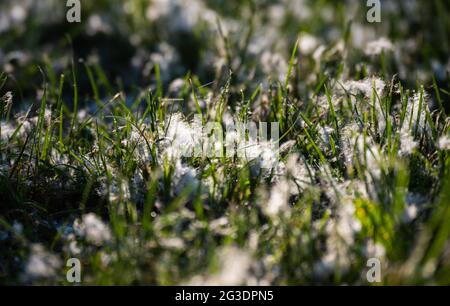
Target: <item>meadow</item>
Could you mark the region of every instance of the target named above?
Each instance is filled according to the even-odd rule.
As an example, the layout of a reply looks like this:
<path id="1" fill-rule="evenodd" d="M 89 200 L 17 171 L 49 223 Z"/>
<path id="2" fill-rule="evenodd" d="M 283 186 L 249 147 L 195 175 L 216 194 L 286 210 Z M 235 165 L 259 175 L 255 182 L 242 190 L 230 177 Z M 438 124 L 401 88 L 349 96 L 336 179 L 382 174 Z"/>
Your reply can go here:
<path id="1" fill-rule="evenodd" d="M 73 285 L 66 276 L 68 259 L 75 258 L 82 264 L 80 285 L 450 285 L 450 3 L 443 0 L 381 1 L 381 22 L 368 23 L 366 1 L 290 0 L 167 0 L 81 1 L 81 22 L 67 22 L 65 1 L 1 0 L 0 13 L 0 285 Z M 263 139 L 249 132 L 236 133 L 225 128 L 238 122 L 279 129 L 278 139 Z M 218 141 L 202 128 L 207 122 L 223 128 L 224 141 Z M 377 281 L 367 278 L 370 258 L 381 264 Z M 209 147 L 222 154 L 190 154 Z"/>

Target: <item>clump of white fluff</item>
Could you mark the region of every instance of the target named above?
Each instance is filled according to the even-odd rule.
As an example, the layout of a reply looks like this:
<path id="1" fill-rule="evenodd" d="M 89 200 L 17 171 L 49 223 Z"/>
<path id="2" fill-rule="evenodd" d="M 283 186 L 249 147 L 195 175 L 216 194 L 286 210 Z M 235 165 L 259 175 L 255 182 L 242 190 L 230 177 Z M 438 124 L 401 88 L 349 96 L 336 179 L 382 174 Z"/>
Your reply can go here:
<path id="1" fill-rule="evenodd" d="M 89 213 L 82 216 L 82 220 L 75 220 L 74 225 L 74 229 L 78 236 L 85 238 L 87 242 L 91 243 L 98 246 L 110 241 L 112 237 L 110 229 L 99 217 L 93 213 Z"/>

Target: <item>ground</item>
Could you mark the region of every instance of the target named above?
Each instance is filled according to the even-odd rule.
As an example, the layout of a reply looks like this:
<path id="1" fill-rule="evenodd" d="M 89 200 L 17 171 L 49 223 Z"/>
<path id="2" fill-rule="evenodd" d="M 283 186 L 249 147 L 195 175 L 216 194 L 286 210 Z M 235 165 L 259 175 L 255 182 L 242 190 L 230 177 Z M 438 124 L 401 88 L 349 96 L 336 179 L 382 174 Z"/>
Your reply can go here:
<path id="1" fill-rule="evenodd" d="M 174 285 L 269 285 L 346 284 L 359 285 L 450 284 L 450 118 L 450 6 L 448 1 L 380 1 L 380 22 L 368 22 L 366 1 L 252 0 L 241 1 L 171 0 L 81 1 L 81 22 L 67 22 L 65 1 L 2 0 L 0 8 L 0 284 L 72 285 L 67 260 L 77 258 L 81 265 L 80 285 Z"/>

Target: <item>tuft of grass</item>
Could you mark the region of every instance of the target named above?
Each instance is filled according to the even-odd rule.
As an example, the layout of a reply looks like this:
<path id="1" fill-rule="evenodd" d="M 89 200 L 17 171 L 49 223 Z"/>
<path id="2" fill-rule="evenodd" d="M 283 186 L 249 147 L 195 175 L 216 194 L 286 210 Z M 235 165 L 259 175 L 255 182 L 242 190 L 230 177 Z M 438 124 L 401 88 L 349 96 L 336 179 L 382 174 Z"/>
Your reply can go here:
<path id="1" fill-rule="evenodd" d="M 18 68 L 21 73 L 0 73 L 0 283 L 66 285 L 64 261 L 75 256 L 83 262 L 82 285 L 181 284 L 257 285 L 340 284 L 371 285 L 365 276 L 368 258 L 378 258 L 382 263 L 382 285 L 450 284 L 450 184 L 450 126 L 448 118 L 448 80 L 427 69 L 425 80 L 412 79 L 406 65 L 387 50 L 371 57 L 354 45 L 355 27 L 362 22 L 345 19 L 345 3 L 333 4 L 323 0 L 308 4 L 315 17 L 307 22 L 297 21 L 295 10 L 286 10 L 278 24 L 270 24 L 269 9 L 245 0 L 242 4 L 209 3 L 218 15 L 214 22 L 205 20 L 186 32 L 165 33 L 173 29 L 164 23 L 166 16 L 150 23 L 142 13 L 146 1 L 131 1 L 130 13 L 109 32 L 94 35 L 100 59 L 97 63 L 92 49 L 81 62 L 75 55 L 63 61 L 55 51 L 44 58 L 42 71 L 35 61 Z M 249 132 L 230 145 L 246 154 L 184 156 L 198 145 L 211 145 L 224 154 L 232 147 L 207 137 L 205 130 L 195 128 L 192 118 L 199 114 L 202 126 L 211 121 L 224 128 L 231 122 L 279 124 L 281 137 L 273 142 L 253 139 Z M 431 66 L 431 57 L 439 58 L 449 44 L 433 49 L 427 43 L 408 55 L 414 69 Z M 82 24 L 67 39 L 76 55 L 93 46 Z M 87 4 L 87 17 L 101 11 L 106 16 L 122 15 L 113 4 Z M 268 29 L 276 30 L 282 45 L 256 52 L 259 38 L 270 37 Z M 151 58 L 139 72 L 121 66 L 122 59 L 144 60 Z M 438 10 L 436 25 L 438 39 L 445 37 L 446 11 Z M 304 34 L 316 33 L 317 46 L 310 52 L 305 45 Z M 233 25 L 220 15 L 235 17 L 245 31 L 233 33 Z M 12 31 L 0 46 L 8 51 L 17 39 Z M 403 34 L 392 28 L 389 39 L 405 43 Z M 46 273 L 37 273 L 28 263 L 41 260 Z M 325 7 L 332 10 L 332 22 L 320 13 Z M 125 55 L 132 32 L 133 56 Z M 435 5 L 420 4 L 429 16 Z M 27 29 L 24 35 L 33 38 L 37 29 Z M 417 23 L 400 15 L 408 27 Z M 62 37 L 54 49 L 68 45 Z M 267 167 L 263 162 L 273 158 L 278 162 Z M 176 25 L 178 10 L 168 19 Z M 260 11 L 266 18 L 257 18 L 255 11 Z M 217 67 L 205 62 L 212 57 Z M 394 16 L 386 15 L 396 25 Z"/>

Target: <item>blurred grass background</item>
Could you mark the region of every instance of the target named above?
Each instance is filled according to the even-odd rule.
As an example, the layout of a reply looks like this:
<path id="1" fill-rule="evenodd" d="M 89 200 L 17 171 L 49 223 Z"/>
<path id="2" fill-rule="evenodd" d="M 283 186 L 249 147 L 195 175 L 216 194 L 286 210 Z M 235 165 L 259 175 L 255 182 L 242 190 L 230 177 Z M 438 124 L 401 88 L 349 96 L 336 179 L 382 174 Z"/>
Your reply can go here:
<path id="1" fill-rule="evenodd" d="M 366 20 L 366 1 L 294 0 L 290 1 L 248 0 L 244 1 L 170 0 L 82 1 L 82 23 L 67 23 L 65 1 L 2 0 L 0 7 L 0 98 L 11 92 L 10 111 L 2 113 L 0 208 L 0 282 L 6 284 L 69 284 L 57 272 L 62 260 L 78 254 L 83 260 L 83 284 L 367 284 L 364 275 L 367 257 L 381 252 L 386 262 L 382 284 L 450 284 L 449 231 L 450 204 L 449 151 L 439 147 L 439 139 L 448 135 L 450 5 L 449 1 L 381 1 L 382 23 L 369 24 Z M 279 185 L 271 176 L 254 175 L 252 165 L 238 167 L 236 161 L 182 160 L 188 187 L 190 182 L 201 182 L 193 197 L 189 188 L 177 194 L 173 189 L 178 166 L 158 156 L 158 127 L 172 110 L 191 116 L 199 110 L 207 117 L 222 122 L 224 112 L 259 121 L 279 121 L 284 140 L 301 154 L 293 165 L 307 165 L 298 195 L 289 197 L 289 212 L 273 218 L 262 208 Z M 92 222 L 94 228 L 110 228 L 108 243 L 97 244 L 79 237 Z M 400 156 L 404 136 L 399 129 L 410 119 L 406 134 L 417 142 L 417 147 L 407 158 Z M 353 132 L 364 140 L 350 144 L 359 160 L 347 160 L 342 158 L 345 137 Z M 341 218 L 349 232 L 359 219 L 360 229 L 349 241 L 328 227 L 339 226 Z M 366 81 L 377 76 L 386 83 L 384 95 L 378 98 Z M 411 203 L 422 207 L 418 217 L 404 222 L 404 214 Z M 29 278 L 28 271 L 47 273 L 53 277 Z M 342 93 L 342 83 L 364 89 Z M 213 187 L 205 196 L 200 189 L 210 181 Z M 183 104 L 164 102 L 166 97 L 183 99 Z M 326 128 L 331 130 L 329 144 L 323 145 Z M 30 263 L 43 263 L 43 271 L 33 269 Z M 141 146 L 150 152 L 134 154 Z M 374 179 L 373 168 L 382 174 Z M 336 251 L 329 258 L 328 247 Z M 370 156 L 379 154 L 377 162 Z"/>

